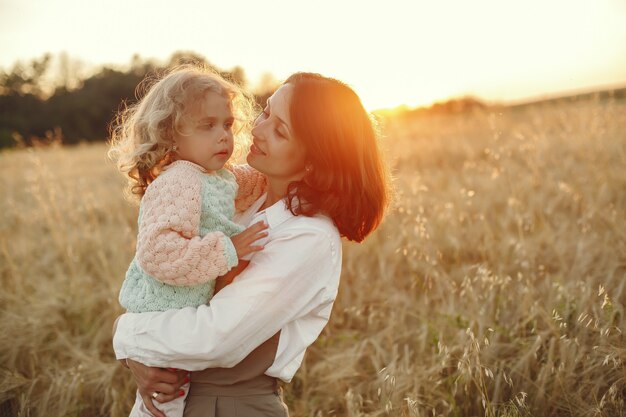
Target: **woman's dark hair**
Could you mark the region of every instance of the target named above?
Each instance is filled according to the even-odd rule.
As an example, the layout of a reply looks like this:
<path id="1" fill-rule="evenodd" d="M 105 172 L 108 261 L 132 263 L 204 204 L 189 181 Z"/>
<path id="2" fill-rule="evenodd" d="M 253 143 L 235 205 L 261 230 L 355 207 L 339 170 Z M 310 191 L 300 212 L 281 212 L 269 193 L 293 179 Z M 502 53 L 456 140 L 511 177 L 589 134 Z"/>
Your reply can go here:
<path id="1" fill-rule="evenodd" d="M 284 82 L 293 86 L 290 108 L 291 125 L 297 140 L 303 142 L 307 153 L 308 163 L 311 167 L 301 181 L 292 182 L 288 189 L 288 207 L 294 214 L 311 215 L 321 212 L 332 218 L 342 236 L 359 243 L 380 224 L 389 199 L 388 175 L 379 147 L 377 134 L 372 121 L 355 92 L 345 84 L 337 80 L 312 73 L 295 73 Z"/>

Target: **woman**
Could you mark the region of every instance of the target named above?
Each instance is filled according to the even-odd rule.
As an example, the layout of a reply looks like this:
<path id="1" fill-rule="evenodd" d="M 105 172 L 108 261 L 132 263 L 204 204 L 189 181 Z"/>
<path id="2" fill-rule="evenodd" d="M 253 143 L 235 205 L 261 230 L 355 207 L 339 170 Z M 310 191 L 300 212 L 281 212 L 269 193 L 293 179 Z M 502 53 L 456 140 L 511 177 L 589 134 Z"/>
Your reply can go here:
<path id="1" fill-rule="evenodd" d="M 206 371 L 193 373 L 191 391 L 187 401 L 186 416 L 214 415 L 225 416 L 238 414 L 252 417 L 287 414 L 283 405 L 276 395 L 278 379 L 289 382 L 301 364 L 306 348 L 314 342 L 328 321 L 338 288 L 341 265 L 341 236 L 359 243 L 379 225 L 388 200 L 387 180 L 374 128 L 357 95 L 342 82 L 315 74 L 299 73 L 293 75 L 273 94 L 252 130 L 253 142 L 246 161 L 268 177 L 268 192 L 237 219 L 242 223 L 251 224 L 263 220 L 267 223 L 269 235 L 265 248 L 253 257 L 248 267 L 229 285 L 225 287 L 205 306 L 157 313 L 125 314 L 119 319 L 114 341 L 117 359 L 127 359 L 147 407 L 156 415 L 162 415 L 153 406 L 152 399 L 164 403 L 174 398 L 186 375 L 140 365 L 146 363 L 164 367 Z"/>

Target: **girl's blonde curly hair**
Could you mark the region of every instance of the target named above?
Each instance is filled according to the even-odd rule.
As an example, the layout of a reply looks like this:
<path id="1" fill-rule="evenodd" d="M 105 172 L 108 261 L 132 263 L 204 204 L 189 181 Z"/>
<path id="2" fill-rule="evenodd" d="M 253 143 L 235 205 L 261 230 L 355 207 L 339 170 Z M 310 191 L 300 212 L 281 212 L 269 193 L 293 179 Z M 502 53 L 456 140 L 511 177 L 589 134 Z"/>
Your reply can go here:
<path id="1" fill-rule="evenodd" d="M 240 156 L 244 148 L 249 142 L 249 134 L 256 106 L 249 95 L 236 85 L 226 80 L 212 69 L 193 65 L 184 65 L 166 71 L 163 75 L 148 76 L 137 87 L 138 102 L 130 106 L 124 106 L 115 117 L 110 128 L 111 137 L 108 155 L 116 164 L 118 168 L 128 179 L 128 194 L 141 198 L 149 184 L 157 177 L 164 167 L 177 159 L 173 148 L 173 132 L 180 132 L 184 122 L 188 120 L 194 105 L 210 91 L 230 99 L 235 120 L 235 157 Z"/>

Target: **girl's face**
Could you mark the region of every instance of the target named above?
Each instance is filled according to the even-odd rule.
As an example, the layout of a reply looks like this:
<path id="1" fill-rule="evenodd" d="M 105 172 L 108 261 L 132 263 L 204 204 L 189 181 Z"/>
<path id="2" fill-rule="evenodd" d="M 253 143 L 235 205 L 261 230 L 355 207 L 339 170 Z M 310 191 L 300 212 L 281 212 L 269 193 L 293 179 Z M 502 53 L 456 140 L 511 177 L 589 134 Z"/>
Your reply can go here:
<path id="1" fill-rule="evenodd" d="M 182 133 L 174 131 L 174 141 L 177 146 L 177 153 L 180 158 L 197 164 L 209 171 L 220 170 L 232 155 L 234 146 L 233 129 L 234 118 L 229 100 L 214 92 L 208 92 L 203 98 L 199 100 L 192 106 L 191 113 L 182 126 Z"/>
<path id="2" fill-rule="evenodd" d="M 303 144 L 295 138 L 290 125 L 290 116 L 289 107 L 293 86 L 287 83 L 278 89 L 268 100 L 265 108 L 255 121 L 252 131 L 253 143 L 247 156 L 247 162 L 254 168 L 272 178 L 289 182 L 301 179 L 305 174 L 306 153 Z"/>

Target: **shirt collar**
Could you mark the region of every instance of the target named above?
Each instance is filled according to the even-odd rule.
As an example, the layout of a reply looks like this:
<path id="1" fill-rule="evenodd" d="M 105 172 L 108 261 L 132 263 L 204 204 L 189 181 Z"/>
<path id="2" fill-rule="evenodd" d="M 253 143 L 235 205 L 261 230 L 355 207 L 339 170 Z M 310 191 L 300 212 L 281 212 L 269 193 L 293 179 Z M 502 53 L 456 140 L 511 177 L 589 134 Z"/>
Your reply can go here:
<path id="1" fill-rule="evenodd" d="M 268 224 L 269 228 L 275 228 L 287 220 L 294 216 L 287 206 L 285 199 L 281 199 L 271 206 L 263 210 L 258 212 L 257 215 L 261 215 L 264 214 Z M 260 200 L 264 202 L 268 194 L 264 194 Z"/>

